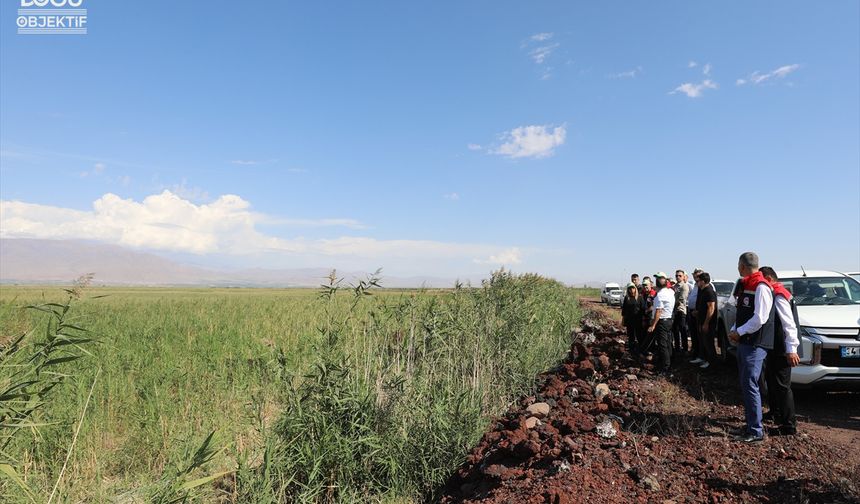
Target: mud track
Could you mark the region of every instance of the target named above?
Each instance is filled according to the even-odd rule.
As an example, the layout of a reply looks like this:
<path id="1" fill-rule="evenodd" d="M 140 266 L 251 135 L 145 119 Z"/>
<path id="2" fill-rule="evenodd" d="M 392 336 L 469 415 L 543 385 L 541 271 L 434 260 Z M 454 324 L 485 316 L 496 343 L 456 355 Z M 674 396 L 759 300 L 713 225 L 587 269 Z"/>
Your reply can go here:
<path id="1" fill-rule="evenodd" d="M 828 438 L 826 427 L 810 428 L 803 422 L 798 436 L 773 436 L 754 446 L 732 442 L 730 431 L 742 427 L 743 410 L 738 397 L 736 379 L 727 367 L 704 373 L 682 364 L 668 380 L 654 376 L 650 364 L 640 364 L 627 354 L 616 314 L 596 303 L 587 303 L 581 330 L 575 333 L 569 354 L 559 367 L 541 375 L 537 394 L 519 399 L 493 426 L 443 488 L 440 503 L 522 503 L 709 502 L 787 502 L 860 503 L 860 467 L 857 456 L 860 434 L 844 424 L 838 436 Z M 848 445 L 833 441 L 845 439 Z"/>

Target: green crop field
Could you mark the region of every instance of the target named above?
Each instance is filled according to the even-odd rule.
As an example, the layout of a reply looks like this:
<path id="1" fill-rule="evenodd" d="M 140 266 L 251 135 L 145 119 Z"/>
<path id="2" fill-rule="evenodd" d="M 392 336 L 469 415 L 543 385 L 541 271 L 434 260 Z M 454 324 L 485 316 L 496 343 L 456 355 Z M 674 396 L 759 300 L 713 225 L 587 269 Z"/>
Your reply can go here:
<path id="1" fill-rule="evenodd" d="M 0 287 L 0 384 L 3 392 L 0 498 L 3 502 L 343 502 L 418 502 L 431 500 L 435 489 L 459 463 L 494 415 L 502 412 L 513 398 L 532 387 L 535 374 L 554 365 L 563 356 L 578 318 L 577 291 L 540 277 L 499 272 L 481 286 L 446 290 L 386 290 L 367 284 L 328 289 L 85 288 L 80 299 L 73 299 L 61 325 L 49 324 L 52 314 L 23 307 L 47 303 L 57 310 L 70 298 L 60 287 Z M 78 335 L 51 340 L 56 355 L 81 355 L 77 360 L 35 359 L 52 333 Z M 26 371 L 34 383 L 7 393 Z M 28 371 L 35 361 L 47 365 L 38 373 Z M 57 385 L 45 392 L 38 388 L 46 379 Z"/>

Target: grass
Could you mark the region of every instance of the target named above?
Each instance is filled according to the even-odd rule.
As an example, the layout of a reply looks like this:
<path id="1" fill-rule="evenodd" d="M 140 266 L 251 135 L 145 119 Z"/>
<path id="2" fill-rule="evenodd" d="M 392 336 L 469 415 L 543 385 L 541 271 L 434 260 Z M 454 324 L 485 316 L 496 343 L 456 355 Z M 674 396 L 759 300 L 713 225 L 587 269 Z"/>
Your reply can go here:
<path id="1" fill-rule="evenodd" d="M 40 502 L 51 493 L 68 454 L 69 461 L 57 490 L 56 502 L 101 502 L 118 498 L 131 502 L 163 501 L 165 487 L 178 496 L 192 480 L 227 471 L 226 475 L 187 492 L 190 501 L 265 502 L 420 502 L 428 499 L 478 439 L 492 417 L 502 411 L 513 398 L 533 387 L 533 376 L 561 359 L 578 318 L 577 292 L 545 278 L 498 273 L 481 287 L 444 290 L 382 291 L 369 284 L 354 290 L 335 285 L 322 296 L 315 290 L 94 288 L 70 310 L 71 323 L 89 330 L 100 342 L 87 348 L 92 355 L 61 365 L 71 377 L 59 386 L 52 401 L 35 414 L 46 424 L 16 436 L 4 455 Z M 64 292 L 56 287 L 0 287 L 0 346 L 33 329 L 45 330 L 44 314 L 20 309 L 27 304 L 64 301 Z M 9 478 L 0 478 L 0 501 L 29 502 L 27 496 Z M 80 430 L 73 451 L 69 447 L 81 417 Z M 90 405 L 81 415 L 92 387 Z"/>

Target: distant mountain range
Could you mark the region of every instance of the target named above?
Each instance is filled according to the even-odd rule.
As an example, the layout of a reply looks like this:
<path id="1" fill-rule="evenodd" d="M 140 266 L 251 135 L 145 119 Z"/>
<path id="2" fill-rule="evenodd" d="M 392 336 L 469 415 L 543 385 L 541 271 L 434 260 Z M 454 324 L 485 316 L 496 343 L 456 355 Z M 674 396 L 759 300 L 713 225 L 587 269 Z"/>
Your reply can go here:
<path id="1" fill-rule="evenodd" d="M 249 269 L 230 271 L 203 268 L 180 263 L 151 253 L 138 252 L 118 246 L 77 240 L 0 239 L 0 284 L 67 284 L 84 274 L 95 273 L 94 285 L 176 286 L 317 287 L 325 281 L 331 270 L 326 268 L 278 269 Z M 384 276 L 382 285 L 389 288 L 412 287 L 452 287 L 456 279 L 432 277 L 396 277 Z M 338 269 L 338 276 L 350 281 L 367 277 L 364 272 L 342 272 Z"/>

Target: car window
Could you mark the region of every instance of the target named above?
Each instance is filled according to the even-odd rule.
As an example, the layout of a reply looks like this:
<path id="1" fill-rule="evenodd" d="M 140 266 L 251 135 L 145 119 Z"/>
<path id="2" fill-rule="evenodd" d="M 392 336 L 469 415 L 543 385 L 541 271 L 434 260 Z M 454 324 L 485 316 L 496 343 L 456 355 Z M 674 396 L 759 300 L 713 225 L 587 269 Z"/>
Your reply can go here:
<path id="1" fill-rule="evenodd" d="M 791 278 L 781 280 L 784 286 L 792 293 L 795 298 L 797 305 L 831 305 L 860 304 L 860 283 L 849 277 L 822 277 L 820 278 Z"/>
<path id="2" fill-rule="evenodd" d="M 713 282 L 716 292 L 718 296 L 729 296 L 733 293 L 734 283 L 730 282 Z"/>

